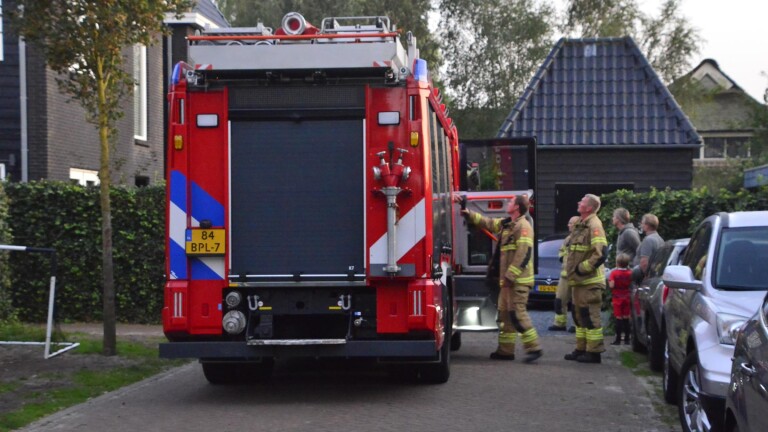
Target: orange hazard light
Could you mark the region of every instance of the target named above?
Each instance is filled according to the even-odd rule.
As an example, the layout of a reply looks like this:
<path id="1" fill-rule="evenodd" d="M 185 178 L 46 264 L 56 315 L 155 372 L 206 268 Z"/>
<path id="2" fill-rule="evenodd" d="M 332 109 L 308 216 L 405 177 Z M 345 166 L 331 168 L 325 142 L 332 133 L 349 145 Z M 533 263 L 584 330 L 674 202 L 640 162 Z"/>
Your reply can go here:
<path id="1" fill-rule="evenodd" d="M 174 148 L 177 150 L 182 150 L 183 148 L 183 139 L 182 135 L 174 135 Z"/>
<path id="2" fill-rule="evenodd" d="M 419 144 L 419 132 L 417 131 L 412 131 L 410 134 L 410 145 L 413 147 L 417 147 Z"/>

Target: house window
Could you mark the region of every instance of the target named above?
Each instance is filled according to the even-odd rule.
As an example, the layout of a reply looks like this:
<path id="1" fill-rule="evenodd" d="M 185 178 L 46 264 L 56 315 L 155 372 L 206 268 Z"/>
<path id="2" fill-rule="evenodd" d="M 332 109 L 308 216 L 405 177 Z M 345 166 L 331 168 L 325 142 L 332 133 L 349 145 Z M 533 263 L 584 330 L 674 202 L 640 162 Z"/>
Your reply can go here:
<path id="1" fill-rule="evenodd" d="M 704 146 L 702 150 L 701 157 L 704 159 L 750 158 L 749 137 L 745 136 L 732 137 L 724 137 L 704 137 Z"/>
<path id="2" fill-rule="evenodd" d="M 723 158 L 725 153 L 725 138 L 709 138 L 705 140 L 704 151 L 704 158 Z"/>
<path id="3" fill-rule="evenodd" d="M 133 68 L 134 90 L 134 139 L 143 141 L 147 141 L 147 73 L 146 46 L 140 45 L 134 45 L 133 50 Z"/>
<path id="4" fill-rule="evenodd" d="M 94 186 L 100 184 L 97 171 L 74 168 L 70 168 L 70 179 L 73 183 L 78 184 L 85 186 Z"/>
<path id="5" fill-rule="evenodd" d="M 726 153 L 726 158 L 746 158 L 750 156 L 748 142 L 748 138 L 744 137 L 740 137 L 736 138 L 730 138 L 727 140 Z"/>

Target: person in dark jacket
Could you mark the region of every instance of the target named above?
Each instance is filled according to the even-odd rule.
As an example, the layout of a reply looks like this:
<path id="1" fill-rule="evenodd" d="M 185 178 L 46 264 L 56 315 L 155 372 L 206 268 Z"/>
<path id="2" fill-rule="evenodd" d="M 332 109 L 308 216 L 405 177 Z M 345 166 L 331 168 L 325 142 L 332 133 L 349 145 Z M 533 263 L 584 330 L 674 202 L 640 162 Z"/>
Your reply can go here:
<path id="1" fill-rule="evenodd" d="M 639 233 L 635 227 L 631 224 L 630 214 L 628 210 L 624 208 L 618 208 L 614 210 L 613 215 L 612 222 L 618 231 L 618 234 L 616 244 L 616 256 L 623 253 L 629 257 L 630 262 L 632 262 L 638 247 L 641 243 Z"/>

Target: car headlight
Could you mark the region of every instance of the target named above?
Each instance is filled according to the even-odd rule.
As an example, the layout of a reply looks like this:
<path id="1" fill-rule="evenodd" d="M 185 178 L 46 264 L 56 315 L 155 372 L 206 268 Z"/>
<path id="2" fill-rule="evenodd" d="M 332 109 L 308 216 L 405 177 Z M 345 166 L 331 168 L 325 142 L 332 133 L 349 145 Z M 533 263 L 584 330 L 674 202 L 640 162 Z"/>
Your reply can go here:
<path id="1" fill-rule="evenodd" d="M 717 313 L 717 326 L 719 339 L 720 343 L 728 345 L 735 345 L 737 334 L 742 325 L 746 323 L 747 317 L 745 317 L 723 313 Z"/>

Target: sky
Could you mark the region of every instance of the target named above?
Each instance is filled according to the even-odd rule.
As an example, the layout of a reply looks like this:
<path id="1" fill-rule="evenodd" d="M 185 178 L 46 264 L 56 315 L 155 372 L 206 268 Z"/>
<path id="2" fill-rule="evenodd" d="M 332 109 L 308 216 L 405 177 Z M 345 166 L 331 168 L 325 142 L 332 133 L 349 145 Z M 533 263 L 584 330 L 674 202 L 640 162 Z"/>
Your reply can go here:
<path id="1" fill-rule="evenodd" d="M 768 87 L 768 24 L 768 0 L 681 0 L 682 13 L 692 27 L 697 29 L 702 40 L 700 52 L 691 58 L 691 70 L 705 59 L 712 59 L 717 62 L 722 72 L 729 76 L 733 81 L 759 102 L 763 102 L 763 95 Z M 663 0 L 636 0 L 643 12 L 657 17 Z M 439 18 L 436 13 L 430 16 L 430 26 L 434 29 Z M 554 0 L 555 6 L 562 12 L 564 8 L 565 0 Z"/>
<path id="2" fill-rule="evenodd" d="M 705 59 L 714 59 L 718 64 L 720 69 L 756 100 L 762 102 L 764 92 L 768 86 L 768 78 L 760 73 L 768 74 L 768 0 L 682 0 L 682 12 L 692 26 L 697 29 L 704 40 L 699 54 L 691 59 L 693 68 Z M 643 12 L 657 16 L 662 0 L 637 0 Z"/>

